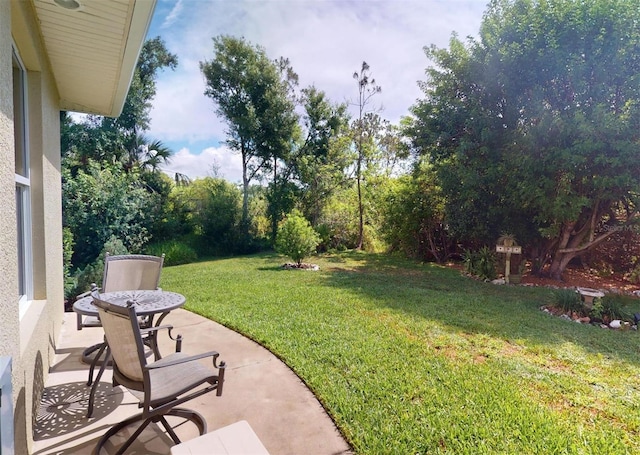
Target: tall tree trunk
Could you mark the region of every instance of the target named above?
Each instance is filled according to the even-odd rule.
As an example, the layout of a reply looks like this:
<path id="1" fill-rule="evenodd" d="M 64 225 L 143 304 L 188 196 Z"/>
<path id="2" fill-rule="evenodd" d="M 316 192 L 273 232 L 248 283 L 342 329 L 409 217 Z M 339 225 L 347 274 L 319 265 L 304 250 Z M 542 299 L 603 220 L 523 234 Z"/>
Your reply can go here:
<path id="1" fill-rule="evenodd" d="M 242 215 L 241 226 L 242 234 L 245 239 L 248 238 L 249 232 L 248 209 L 249 183 L 249 179 L 247 173 L 247 169 L 248 161 L 247 152 L 243 143 L 241 146 L 242 168 L 243 196 Z"/>
<path id="2" fill-rule="evenodd" d="M 279 200 L 280 196 L 277 190 L 277 158 L 274 157 L 273 170 L 273 194 L 271 204 L 271 217 L 272 231 L 271 236 L 272 244 L 276 245 L 275 244 L 277 234 L 278 222 L 278 216 L 281 209 Z"/>
<path id="3" fill-rule="evenodd" d="M 359 156 L 357 164 L 357 177 L 356 175 L 357 181 L 358 209 L 359 213 L 359 222 L 358 237 L 358 241 L 356 249 L 361 250 L 363 247 L 364 227 L 363 216 L 364 209 L 363 207 L 361 187 L 361 164 L 362 160 Z"/>
<path id="4" fill-rule="evenodd" d="M 562 275 L 571 260 L 577 256 L 595 247 L 609 237 L 616 229 L 611 228 L 596 236 L 596 227 L 603 216 L 612 204 L 610 203 L 603 203 L 597 199 L 590 209 L 590 213 L 583 218 L 582 226 L 577 221 L 565 222 L 562 227 L 557 247 L 553 253 L 549 273 L 551 277 L 558 280 L 562 280 Z M 629 213 L 624 223 L 615 227 L 620 227 L 626 225 L 634 220 L 637 212 Z"/>
<path id="5" fill-rule="evenodd" d="M 578 253 L 556 253 L 554 256 L 549 269 L 549 276 L 554 279 L 561 281 L 563 273 L 570 261 L 577 256 Z"/>

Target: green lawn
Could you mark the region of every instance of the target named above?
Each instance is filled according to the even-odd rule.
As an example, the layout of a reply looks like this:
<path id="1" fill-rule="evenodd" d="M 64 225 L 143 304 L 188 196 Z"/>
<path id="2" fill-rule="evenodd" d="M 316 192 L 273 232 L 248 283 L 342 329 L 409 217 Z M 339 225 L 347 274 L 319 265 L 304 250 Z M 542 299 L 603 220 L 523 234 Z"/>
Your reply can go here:
<path id="1" fill-rule="evenodd" d="M 570 322 L 544 314 L 538 308 L 551 300 L 551 291 L 542 288 L 497 286 L 463 277 L 456 270 L 377 255 L 350 253 L 312 259 L 322 268 L 319 272 L 279 269 L 286 258 L 270 255 L 225 259 L 164 268 L 161 285 L 165 289 L 183 293 L 187 298 L 186 308 L 221 323 L 261 343 L 285 361 L 314 392 L 358 454 L 609 454 L 640 453 L 640 334 L 634 331 L 618 332 Z"/>

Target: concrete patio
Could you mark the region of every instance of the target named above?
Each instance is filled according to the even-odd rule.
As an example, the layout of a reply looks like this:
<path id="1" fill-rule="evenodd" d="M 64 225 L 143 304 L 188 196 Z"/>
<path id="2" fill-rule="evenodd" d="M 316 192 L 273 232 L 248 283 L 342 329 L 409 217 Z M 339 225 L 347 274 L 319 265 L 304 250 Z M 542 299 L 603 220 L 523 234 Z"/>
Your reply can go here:
<path id="1" fill-rule="evenodd" d="M 173 325 L 176 333 L 184 335 L 183 352 L 193 354 L 216 349 L 227 365 L 223 396 L 217 397 L 212 392 L 182 405 L 200 412 L 206 418 L 209 432 L 242 420 L 246 420 L 271 455 L 334 455 L 351 453 L 350 448 L 316 398 L 290 369 L 268 351 L 252 341 L 216 323 L 181 309 L 170 313 L 163 323 Z M 50 371 L 35 425 L 33 455 L 56 454 L 91 454 L 99 438 L 114 424 L 138 412 L 138 401 L 123 387 L 112 387 L 110 367 L 106 371 L 97 389 L 94 415 L 88 420 L 86 413 L 90 388 L 86 384 L 89 366 L 80 361 L 83 349 L 102 340 L 103 332 L 98 327 L 76 331 L 75 313 L 66 313 L 60 338 L 56 345 L 56 359 Z M 127 452 L 133 454 L 169 454 L 173 441 L 157 427 L 151 424 Z M 180 438 L 184 441 L 197 437 L 197 430 L 193 424 L 170 420 Z M 127 435 L 123 433 L 112 438 L 104 453 L 115 453 L 118 445 Z M 161 352 L 171 352 L 175 347 L 165 334 L 160 335 Z"/>

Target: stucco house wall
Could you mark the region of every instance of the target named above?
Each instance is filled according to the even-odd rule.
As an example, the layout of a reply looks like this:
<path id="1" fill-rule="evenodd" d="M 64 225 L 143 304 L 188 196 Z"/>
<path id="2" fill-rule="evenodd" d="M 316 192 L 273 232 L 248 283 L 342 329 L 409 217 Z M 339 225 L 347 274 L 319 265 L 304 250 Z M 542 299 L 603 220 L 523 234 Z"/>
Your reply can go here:
<path id="1" fill-rule="evenodd" d="M 64 309 L 60 167 L 60 136 L 58 96 L 30 3 L 25 1 L 0 0 L 0 158 L 0 197 L 2 201 L 2 215 L 0 219 L 0 341 L 0 355 L 9 355 L 13 358 L 14 442 L 16 454 L 29 453 L 32 442 L 32 428 L 46 376 L 55 351 L 55 343 L 61 327 Z M 18 280 L 14 142 L 12 80 L 12 42 L 18 51 L 27 72 L 28 134 L 30 162 L 33 275 L 33 299 L 20 310 L 17 299 Z"/>
<path id="2" fill-rule="evenodd" d="M 155 7 L 155 0 L 132 0 L 113 2 L 98 0 L 0 0 L 0 357 L 12 359 L 11 377 L 14 433 L 14 449 L 16 454 L 29 454 L 33 445 L 33 427 L 40 399 L 61 331 L 64 312 L 64 294 L 60 155 L 60 109 L 115 116 L 121 112 L 138 56 Z M 16 171 L 15 126 L 26 122 L 29 175 Z M 16 81 L 25 78 L 26 95 L 25 120 L 14 103 L 14 70 L 13 49 L 17 50 Z M 32 267 L 24 272 L 33 286 L 30 292 L 21 280 L 19 256 Z M 26 221 L 31 229 L 18 228 L 18 207 L 29 207 Z M 18 192 L 30 193 L 29 202 L 17 202 Z M 0 408 L 0 426 L 4 423 L 7 406 Z M 2 426 L 2 448 L 6 445 L 6 426 Z M 24 250 L 19 249 L 21 234 L 27 239 Z"/>

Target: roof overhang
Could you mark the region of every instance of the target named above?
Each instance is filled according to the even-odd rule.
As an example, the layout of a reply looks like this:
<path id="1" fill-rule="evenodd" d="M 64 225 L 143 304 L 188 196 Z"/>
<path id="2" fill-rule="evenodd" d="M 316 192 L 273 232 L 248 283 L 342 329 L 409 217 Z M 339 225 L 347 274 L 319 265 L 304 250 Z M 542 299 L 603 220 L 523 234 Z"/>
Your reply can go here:
<path id="1" fill-rule="evenodd" d="M 60 98 L 60 109 L 116 117 L 121 113 L 135 69 L 138 58 L 150 24 L 156 0 L 76 0 L 80 8 L 66 9 L 53 0 L 32 0 L 41 35 L 48 57 Z"/>

